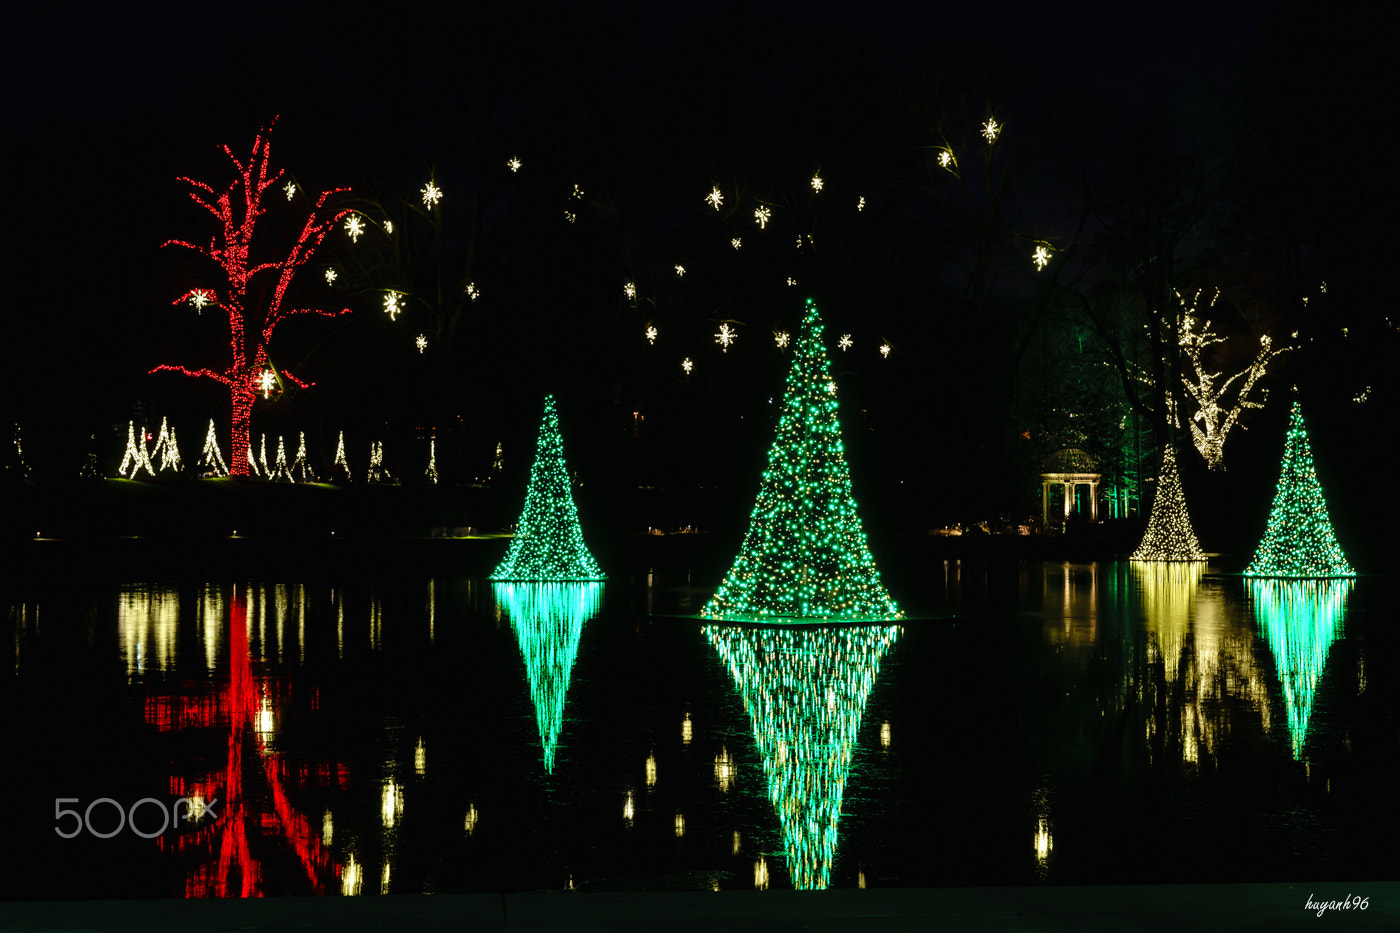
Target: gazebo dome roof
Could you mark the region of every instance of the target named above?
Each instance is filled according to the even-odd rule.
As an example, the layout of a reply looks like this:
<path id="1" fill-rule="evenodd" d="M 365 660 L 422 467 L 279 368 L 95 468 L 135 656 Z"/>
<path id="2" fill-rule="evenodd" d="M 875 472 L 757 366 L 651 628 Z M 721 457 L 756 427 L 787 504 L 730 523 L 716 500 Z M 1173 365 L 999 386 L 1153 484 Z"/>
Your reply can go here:
<path id="1" fill-rule="evenodd" d="M 1043 463 L 1042 472 L 1058 474 L 1082 474 L 1099 472 L 1097 464 L 1094 459 L 1086 452 L 1077 448 L 1064 448 L 1048 456 Z"/>

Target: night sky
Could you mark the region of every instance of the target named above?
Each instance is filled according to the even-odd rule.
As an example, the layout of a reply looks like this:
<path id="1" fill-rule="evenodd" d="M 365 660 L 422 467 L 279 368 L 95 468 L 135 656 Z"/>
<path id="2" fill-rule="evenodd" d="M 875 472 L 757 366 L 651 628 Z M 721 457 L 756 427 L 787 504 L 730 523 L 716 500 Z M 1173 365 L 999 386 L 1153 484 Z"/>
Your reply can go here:
<path id="1" fill-rule="evenodd" d="M 753 483 L 786 364 L 770 335 L 796 326 L 803 297 L 816 296 L 833 338 L 849 331 L 857 345 L 835 359 L 858 487 L 918 489 L 912 522 L 959 520 L 1022 511 L 1039 456 L 1064 445 L 1097 443 L 1065 419 L 1112 407 L 1105 388 L 1056 362 L 1070 341 L 1085 347 L 1084 299 L 1131 320 L 1144 240 L 1124 233 L 1147 204 L 1165 227 L 1193 221 L 1169 246 L 1172 286 L 1224 290 L 1221 320 L 1239 336 L 1225 360 L 1264 331 L 1300 344 L 1266 380 L 1275 395 L 1226 445 L 1237 466 L 1219 496 L 1250 482 L 1272 485 L 1292 383 L 1310 410 L 1320 468 L 1333 471 L 1337 514 L 1362 513 L 1395 422 L 1392 366 L 1400 313 L 1389 311 L 1382 279 L 1394 238 L 1381 232 L 1380 135 L 1393 79 L 1381 76 L 1383 28 L 1366 14 L 1291 2 L 967 6 L 764 2 L 721 4 L 454 5 L 451 14 L 396 5 L 345 16 L 187 8 L 181 15 L 28 11 L 7 23 L 12 240 L 5 342 L 11 351 L 4 421 L 23 424 L 27 456 L 41 476 L 68 475 L 94 446 L 105 469 L 116 464 L 129 418 L 174 418 L 190 457 L 211 415 L 226 425 L 229 401 L 216 385 L 147 371 L 158 363 L 219 366 L 228 344 L 217 319 L 170 303 L 200 282 L 198 265 L 162 241 L 211 237 L 213 221 L 187 198 L 178 175 L 227 184 L 226 142 L 240 156 L 274 114 L 273 159 L 305 189 L 353 186 L 348 207 L 405 218 L 396 245 L 362 249 L 333 234 L 294 288 L 303 301 L 351 308 L 352 315 L 286 324 L 272 344 L 285 365 L 317 386 L 254 412 L 253 432 L 307 433 L 327 462 L 340 429 L 358 442 L 384 435 L 407 462 L 425 428 L 438 430 L 457 479 L 485 471 L 496 442 L 527 447 L 542 393 L 556 391 L 579 473 L 634 484 Z M 428 177 L 445 190 L 437 228 L 410 210 Z M 381 310 L 383 288 L 406 289 L 423 300 L 394 323 Z M 959 152 L 965 190 L 933 161 L 943 143 Z M 1058 261 L 1037 274 L 1028 259 L 1033 242 L 1054 243 Z M 991 116 L 1005 128 L 989 156 L 977 130 Z M 721 321 L 742 335 L 727 354 L 712 339 Z M 774 224 L 760 232 L 751 218 L 755 203 L 774 205 Z M 319 268 L 353 269 L 328 296 Z M 441 326 L 427 355 L 413 350 L 413 335 Z M 726 193 L 721 212 L 703 203 L 712 185 Z M 480 287 L 479 302 L 461 299 L 464 279 Z M 647 323 L 661 331 L 654 348 L 641 337 Z"/>

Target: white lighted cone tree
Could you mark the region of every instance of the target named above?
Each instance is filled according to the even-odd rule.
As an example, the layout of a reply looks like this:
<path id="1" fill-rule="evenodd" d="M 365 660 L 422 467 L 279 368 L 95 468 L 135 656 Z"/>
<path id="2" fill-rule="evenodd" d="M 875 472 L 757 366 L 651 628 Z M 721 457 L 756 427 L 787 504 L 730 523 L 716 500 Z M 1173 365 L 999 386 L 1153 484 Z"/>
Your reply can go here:
<path id="1" fill-rule="evenodd" d="M 203 472 L 212 472 L 218 476 L 228 476 L 229 472 L 218 446 L 215 422 L 211 417 L 201 457 L 200 464 Z"/>
<path id="2" fill-rule="evenodd" d="M 154 476 L 155 472 L 145 442 L 145 426 L 139 431 L 139 438 L 133 422 L 129 422 L 126 447 L 122 461 L 118 469 L 119 474 L 134 478 L 137 472 L 143 468 L 149 475 Z"/>
<path id="3" fill-rule="evenodd" d="M 525 500 L 510 548 L 490 578 L 497 581 L 530 580 L 586 581 L 607 579 L 584 543 L 568 475 L 554 396 L 545 397 L 544 410 Z"/>
<path id="4" fill-rule="evenodd" d="M 1129 559 L 1147 561 L 1202 561 L 1206 559 L 1192 527 L 1178 473 L 1172 446 L 1168 444 L 1164 447 L 1162 465 L 1147 528 L 1141 542 Z"/>
<path id="5" fill-rule="evenodd" d="M 809 298 L 788 376 L 777 430 L 742 547 L 714 596 L 700 611 L 700 616 L 715 619 L 806 619 L 875 620 L 904 618 L 881 581 L 858 515 L 840 432 L 836 392 L 815 303 Z"/>

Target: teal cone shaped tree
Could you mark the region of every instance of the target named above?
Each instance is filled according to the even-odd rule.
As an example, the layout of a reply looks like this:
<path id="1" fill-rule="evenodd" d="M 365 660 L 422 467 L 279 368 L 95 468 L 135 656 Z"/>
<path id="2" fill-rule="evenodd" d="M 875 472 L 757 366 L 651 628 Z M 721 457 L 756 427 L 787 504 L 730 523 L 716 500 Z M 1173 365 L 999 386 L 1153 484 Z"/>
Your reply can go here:
<path id="1" fill-rule="evenodd" d="M 1168 444 L 1163 448 L 1163 459 L 1148 525 L 1139 546 L 1130 556 L 1130 560 L 1149 561 L 1202 561 L 1206 559 L 1192 527 L 1177 469 L 1172 445 Z"/>
<path id="2" fill-rule="evenodd" d="M 703 632 L 727 667 L 749 715 L 763 765 L 770 798 L 780 822 L 789 873 L 795 889 L 826 889 L 836 854 L 842 801 L 863 713 L 882 660 L 901 632 L 900 626 L 818 626 L 799 628 L 772 626 L 707 626 Z"/>
<path id="3" fill-rule="evenodd" d="M 858 516 L 840 432 L 836 394 L 815 303 L 809 298 L 786 384 L 777 431 L 741 549 L 715 594 L 698 613 L 704 618 L 749 620 L 814 619 L 845 620 L 883 620 L 903 617 L 881 581 Z"/>
<path id="4" fill-rule="evenodd" d="M 1352 577 L 1356 574 L 1347 561 L 1337 541 L 1321 486 L 1318 480 L 1299 402 L 1295 400 L 1292 406 L 1280 476 L 1265 533 L 1251 562 L 1244 572 L 1247 576 L 1307 578 Z"/>
<path id="5" fill-rule="evenodd" d="M 507 553 L 490 577 L 494 581 L 594 581 L 607 579 L 584 543 L 567 471 L 554 396 L 545 397 L 544 410 L 526 497 L 514 538 Z"/>
<path id="6" fill-rule="evenodd" d="M 1286 708 L 1289 735 L 1295 760 L 1301 760 L 1317 687 L 1325 668 L 1330 647 L 1340 634 L 1347 599 L 1354 580 L 1298 580 L 1254 579 L 1249 584 L 1256 615 L 1273 654 Z"/>
<path id="7" fill-rule="evenodd" d="M 548 773 L 553 772 L 563 720 L 565 699 L 584 624 L 598 612 L 602 598 L 602 583 L 535 582 L 531 583 L 494 583 L 493 588 L 497 604 L 509 616 L 524 662 L 541 741 L 543 765 Z"/>

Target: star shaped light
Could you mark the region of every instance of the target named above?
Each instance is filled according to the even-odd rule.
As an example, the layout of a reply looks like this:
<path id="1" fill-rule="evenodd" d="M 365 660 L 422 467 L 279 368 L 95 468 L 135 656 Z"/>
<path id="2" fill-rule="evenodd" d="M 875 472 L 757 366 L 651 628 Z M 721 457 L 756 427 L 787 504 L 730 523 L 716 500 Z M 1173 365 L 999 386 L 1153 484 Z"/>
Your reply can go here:
<path id="1" fill-rule="evenodd" d="M 629 281 L 624 284 L 624 294 L 629 299 L 635 299 L 636 293 L 635 282 Z"/>
<path id="2" fill-rule="evenodd" d="M 403 309 L 399 302 L 397 293 L 391 291 L 386 294 L 384 301 L 384 311 L 389 314 L 392 320 L 396 320 L 396 317 Z"/>
<path id="3" fill-rule="evenodd" d="M 656 327 L 649 324 L 645 331 L 645 336 L 649 343 L 653 345 L 658 334 Z"/>
<path id="4" fill-rule="evenodd" d="M 264 394 L 264 399 L 268 398 L 271 390 L 276 385 L 275 374 L 270 370 L 265 370 L 260 377 L 260 387 Z"/>
<path id="5" fill-rule="evenodd" d="M 884 358 L 888 358 L 891 348 L 888 343 L 884 343 L 879 347 L 879 351 Z"/>
<path id="6" fill-rule="evenodd" d="M 761 206 L 755 210 L 755 219 L 761 229 L 765 229 L 767 223 L 771 219 L 772 213 L 770 209 L 766 206 Z"/>
<path id="7" fill-rule="evenodd" d="M 214 298 L 213 292 L 200 289 L 195 289 L 190 294 L 190 301 L 196 308 L 197 312 L 201 313 L 204 306 L 213 302 Z"/>
<path id="8" fill-rule="evenodd" d="M 680 264 L 676 264 L 674 268 L 678 278 L 682 277 L 686 274 L 686 270 L 684 266 Z"/>
<path id="9" fill-rule="evenodd" d="M 818 173 L 813 176 L 811 180 L 811 185 L 815 192 L 819 192 L 824 188 L 824 182 Z"/>
<path id="10" fill-rule="evenodd" d="M 789 333 L 785 331 L 781 331 L 775 334 L 775 342 L 777 347 L 781 349 L 785 348 L 788 346 L 790 339 Z"/>
<path id="11" fill-rule="evenodd" d="M 283 189 L 287 199 L 289 201 L 294 198 L 296 191 L 296 187 L 293 182 L 289 181 Z"/>
<path id="12" fill-rule="evenodd" d="M 361 219 L 356 215 L 352 215 L 346 220 L 345 229 L 351 238 L 353 243 L 357 242 L 358 238 L 363 232 L 364 228 Z"/>
<path id="13" fill-rule="evenodd" d="M 723 202 L 723 195 L 718 187 L 714 186 L 705 200 L 718 212 Z"/>
<path id="14" fill-rule="evenodd" d="M 940 166 L 951 171 L 954 164 L 954 160 L 951 151 L 947 149 L 942 149 L 938 156 L 938 161 Z"/>
<path id="15" fill-rule="evenodd" d="M 1037 245 L 1033 253 L 1033 261 L 1038 271 L 1042 269 L 1048 264 L 1050 258 L 1050 253 L 1044 245 Z"/>
<path id="16" fill-rule="evenodd" d="M 742 243 L 741 238 L 737 237 L 731 239 L 731 245 L 735 250 L 741 248 Z"/>
<path id="17" fill-rule="evenodd" d="M 521 160 L 517 157 L 512 157 L 507 160 L 507 168 L 513 173 L 518 172 L 521 168 L 523 164 Z"/>
<path id="18" fill-rule="evenodd" d="M 848 333 L 841 336 L 838 341 L 838 345 L 843 351 L 849 349 L 853 344 L 852 335 Z"/>
<path id="19" fill-rule="evenodd" d="M 324 274 L 327 285 L 333 284 L 337 277 L 337 272 L 332 268 L 327 267 Z"/>
<path id="20" fill-rule="evenodd" d="M 988 142 L 994 142 L 1000 134 L 1002 128 L 993 118 L 989 118 L 982 126 L 981 133 Z"/>
<path id="21" fill-rule="evenodd" d="M 687 356 L 683 361 L 681 365 L 685 373 L 689 375 L 693 368 L 693 363 Z"/>
<path id="22" fill-rule="evenodd" d="M 734 342 L 737 337 L 737 332 L 731 329 L 727 323 L 722 323 L 719 330 L 715 335 L 717 339 L 716 342 L 720 344 L 725 353 L 730 345 Z"/>
<path id="23" fill-rule="evenodd" d="M 474 282 L 469 282 L 464 289 L 470 300 L 475 301 L 480 298 L 480 292 L 475 285 Z"/>
<path id="24" fill-rule="evenodd" d="M 421 355 L 425 350 L 428 343 L 426 336 L 420 333 L 415 340 L 415 344 Z"/>

